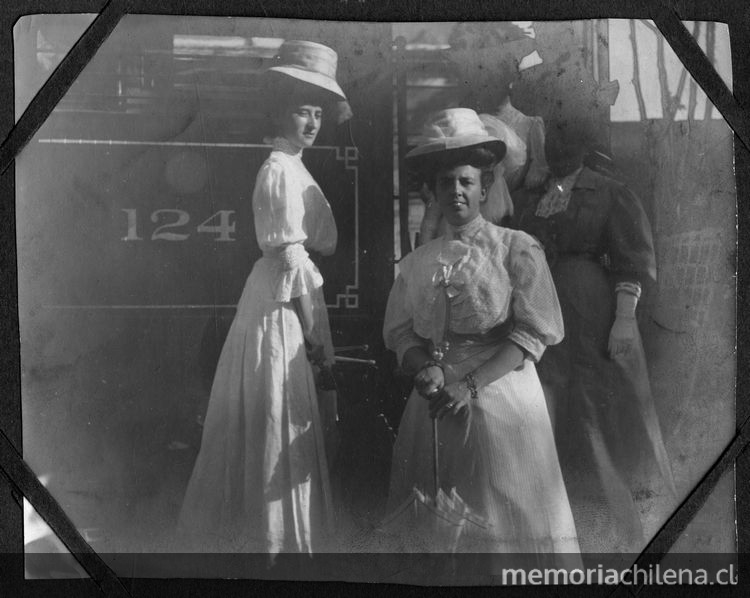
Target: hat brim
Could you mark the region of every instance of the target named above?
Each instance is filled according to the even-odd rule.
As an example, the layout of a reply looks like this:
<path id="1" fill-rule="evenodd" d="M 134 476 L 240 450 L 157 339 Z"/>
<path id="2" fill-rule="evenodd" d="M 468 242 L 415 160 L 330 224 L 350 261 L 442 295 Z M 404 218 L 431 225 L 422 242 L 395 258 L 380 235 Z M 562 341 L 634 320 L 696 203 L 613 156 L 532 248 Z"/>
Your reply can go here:
<path id="1" fill-rule="evenodd" d="M 437 154 L 471 148 L 484 148 L 489 150 L 494 153 L 498 161 L 504 157 L 507 149 L 505 143 L 501 140 L 497 138 L 485 135 L 462 135 L 464 136 L 449 137 L 443 138 L 417 146 L 406 154 L 405 159 L 411 163 L 419 162 L 428 157 Z"/>
<path id="2" fill-rule="evenodd" d="M 333 107 L 334 119 L 338 125 L 353 117 L 351 107 L 343 92 L 336 82 L 324 75 L 292 67 L 277 66 L 267 69 L 262 76 L 267 79 L 267 85 L 262 85 L 259 91 L 262 103 L 269 108 L 277 105 L 279 101 L 277 87 L 279 83 L 285 82 L 300 84 L 302 88 L 307 85 L 311 86 L 315 89 L 321 91 Z"/>
<path id="3" fill-rule="evenodd" d="M 269 68 L 267 72 L 272 72 L 279 73 L 318 87 L 325 90 L 338 97 L 338 99 L 346 101 L 347 99 L 342 89 L 335 80 L 327 76 L 317 72 L 291 66 L 275 66 Z"/>

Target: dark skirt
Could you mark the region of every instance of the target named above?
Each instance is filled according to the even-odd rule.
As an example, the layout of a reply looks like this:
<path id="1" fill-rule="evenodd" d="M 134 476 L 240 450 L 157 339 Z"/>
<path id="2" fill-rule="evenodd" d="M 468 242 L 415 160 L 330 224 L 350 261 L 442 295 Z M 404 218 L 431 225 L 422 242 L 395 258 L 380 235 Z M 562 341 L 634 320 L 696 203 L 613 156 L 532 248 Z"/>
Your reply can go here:
<path id="1" fill-rule="evenodd" d="M 608 342 L 615 312 L 615 294 L 607 273 L 597 260 L 585 255 L 558 256 L 552 269 L 565 325 L 565 338 L 560 344 L 548 347 L 537 368 L 553 422 L 560 461 L 583 552 L 639 552 L 644 546 L 643 531 L 633 493 L 640 481 L 661 474 L 671 492 L 673 488 L 671 472 L 655 410 L 641 337 L 637 334 L 633 348 L 627 356 L 611 359 L 608 354 Z"/>

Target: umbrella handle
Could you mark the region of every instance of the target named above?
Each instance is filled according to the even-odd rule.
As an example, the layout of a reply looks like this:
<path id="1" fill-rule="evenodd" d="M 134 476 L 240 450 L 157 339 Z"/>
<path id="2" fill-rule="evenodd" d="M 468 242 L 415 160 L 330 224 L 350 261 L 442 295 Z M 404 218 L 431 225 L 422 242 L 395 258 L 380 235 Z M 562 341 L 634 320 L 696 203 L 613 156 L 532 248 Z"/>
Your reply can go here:
<path id="1" fill-rule="evenodd" d="M 438 422 L 437 418 L 432 418 L 433 452 L 433 470 L 434 492 L 436 500 L 439 488 L 439 476 L 438 472 L 439 468 L 438 459 Z"/>
<path id="2" fill-rule="evenodd" d="M 439 482 L 438 433 L 438 420 L 435 416 L 432 420 L 433 452 L 433 472 L 434 492 L 435 500 L 437 500 L 438 491 L 440 487 Z M 449 327 L 451 318 L 451 304 L 450 297 L 448 293 L 448 286 L 447 281 L 443 284 L 443 290 L 445 302 L 443 337 L 443 342 L 440 343 L 441 351 L 447 351 L 448 344 L 447 340 Z M 436 359 L 442 362 L 443 355 Z"/>

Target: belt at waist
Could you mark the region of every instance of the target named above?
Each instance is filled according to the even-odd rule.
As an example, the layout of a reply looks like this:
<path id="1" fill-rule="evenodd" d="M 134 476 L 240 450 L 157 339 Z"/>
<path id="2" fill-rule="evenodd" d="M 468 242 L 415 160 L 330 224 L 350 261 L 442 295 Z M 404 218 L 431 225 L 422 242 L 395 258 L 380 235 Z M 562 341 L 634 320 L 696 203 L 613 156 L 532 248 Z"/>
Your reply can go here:
<path id="1" fill-rule="evenodd" d="M 496 348 L 501 341 L 508 337 L 513 328 L 513 322 L 510 320 L 483 334 L 460 334 L 452 332 L 448 333 L 447 338 L 448 348 L 445 354 L 444 361 L 447 363 L 454 363 L 463 361 L 490 348 Z"/>
<path id="2" fill-rule="evenodd" d="M 277 259 L 281 258 L 284 251 L 287 246 L 282 246 L 280 247 L 274 247 L 262 249 L 262 257 L 268 258 Z M 303 248 L 306 256 L 310 258 L 314 261 L 320 258 L 320 254 L 312 249 Z"/>
<path id="3" fill-rule="evenodd" d="M 272 259 L 280 259 L 280 251 L 277 249 L 264 249 L 262 252 L 262 257 Z"/>
<path id="4" fill-rule="evenodd" d="M 276 247 L 267 247 L 262 249 L 263 257 L 271 259 L 278 259 L 282 260 L 287 268 L 293 267 L 308 259 L 310 255 L 306 249 L 302 244 L 292 244 Z"/>
<path id="5" fill-rule="evenodd" d="M 609 269 L 611 262 L 608 254 L 599 254 L 591 252 L 580 252 L 578 253 L 564 253 L 555 255 L 551 261 L 550 259 L 550 265 L 557 264 L 561 262 L 566 262 L 582 261 L 594 263 L 605 269 Z"/>

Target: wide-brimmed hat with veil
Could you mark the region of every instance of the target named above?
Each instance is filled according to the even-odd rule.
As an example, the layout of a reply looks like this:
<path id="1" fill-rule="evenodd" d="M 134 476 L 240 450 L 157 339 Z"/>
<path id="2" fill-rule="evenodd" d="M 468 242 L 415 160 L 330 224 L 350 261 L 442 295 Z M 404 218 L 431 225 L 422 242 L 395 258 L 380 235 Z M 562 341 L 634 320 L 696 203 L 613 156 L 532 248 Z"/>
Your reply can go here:
<path id="1" fill-rule="evenodd" d="M 425 123 L 417 146 L 407 153 L 406 158 L 408 164 L 418 169 L 428 165 L 432 162 L 442 162 L 450 158 L 451 154 L 462 152 L 472 148 L 485 148 L 494 154 L 496 161 L 501 160 L 506 152 L 506 144 L 500 139 L 490 135 L 476 112 L 468 108 L 449 108 L 431 114 Z"/>
<path id="2" fill-rule="evenodd" d="M 267 102 L 279 101 L 279 91 L 291 88 L 303 95 L 306 87 L 316 95 L 320 94 L 334 110 L 335 122 L 342 123 L 353 115 L 346 96 L 336 80 L 338 57 L 336 52 L 328 46 L 315 42 L 300 40 L 286 40 L 280 47 L 272 65 L 263 74 L 261 93 L 265 94 Z"/>

